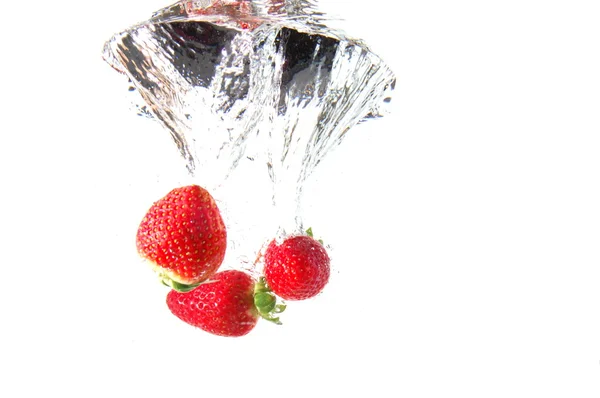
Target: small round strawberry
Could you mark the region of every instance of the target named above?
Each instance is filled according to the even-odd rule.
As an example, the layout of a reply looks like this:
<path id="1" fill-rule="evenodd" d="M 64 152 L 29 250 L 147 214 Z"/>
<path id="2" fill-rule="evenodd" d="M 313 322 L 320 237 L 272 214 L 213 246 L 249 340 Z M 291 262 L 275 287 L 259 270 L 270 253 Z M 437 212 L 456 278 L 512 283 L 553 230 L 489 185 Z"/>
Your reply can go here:
<path id="1" fill-rule="evenodd" d="M 174 189 L 164 197 L 153 204 L 140 224 L 137 234 L 137 247 L 141 256 L 148 260 L 165 284 L 179 291 L 188 291 L 214 274 L 222 263 L 225 255 L 227 240 L 226 229 L 219 210 L 212 196 L 202 187 L 194 185 Z"/>
<path id="2" fill-rule="evenodd" d="M 201 284 L 190 292 L 178 292 L 172 289 L 167 296 L 167 305 L 171 312 L 180 319 L 191 325 L 213 334 L 221 336 L 236 337 L 247 335 L 255 326 L 260 316 L 275 323 L 280 324 L 279 319 L 273 316 L 273 314 L 282 312 L 286 306 L 276 303 L 276 299 L 268 290 L 261 279 L 257 284 L 250 275 L 238 270 L 227 270 L 215 274 L 206 282 Z"/>
<path id="3" fill-rule="evenodd" d="M 301 300 L 313 297 L 320 293 L 328 282 L 330 274 L 330 259 L 323 245 L 312 237 L 312 232 L 309 228 L 307 237 L 303 235 L 287 237 L 280 245 L 274 239 L 267 248 L 264 258 L 265 262 L 264 273 L 267 284 L 275 294 L 286 300 Z"/>

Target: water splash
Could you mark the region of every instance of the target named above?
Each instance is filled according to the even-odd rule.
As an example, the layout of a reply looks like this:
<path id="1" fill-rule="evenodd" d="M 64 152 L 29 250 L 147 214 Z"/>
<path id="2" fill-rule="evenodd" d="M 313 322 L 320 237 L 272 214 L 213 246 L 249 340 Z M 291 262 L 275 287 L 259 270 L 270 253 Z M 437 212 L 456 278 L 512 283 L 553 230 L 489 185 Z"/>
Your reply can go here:
<path id="1" fill-rule="evenodd" d="M 151 113 L 168 130 L 196 181 L 209 189 L 219 189 L 239 165 L 267 174 L 271 181 L 275 213 L 273 217 L 281 233 L 297 233 L 303 229 L 300 206 L 304 181 L 332 148 L 340 144 L 349 130 L 359 122 L 383 115 L 395 84 L 395 77 L 385 63 L 362 42 L 327 26 L 327 17 L 318 11 L 315 1 L 300 0 L 276 1 L 259 0 L 243 1 L 218 1 L 196 0 L 178 2 L 157 12 L 148 20 L 115 35 L 105 45 L 103 57 L 111 66 L 128 77 L 140 99 L 138 108 Z"/>

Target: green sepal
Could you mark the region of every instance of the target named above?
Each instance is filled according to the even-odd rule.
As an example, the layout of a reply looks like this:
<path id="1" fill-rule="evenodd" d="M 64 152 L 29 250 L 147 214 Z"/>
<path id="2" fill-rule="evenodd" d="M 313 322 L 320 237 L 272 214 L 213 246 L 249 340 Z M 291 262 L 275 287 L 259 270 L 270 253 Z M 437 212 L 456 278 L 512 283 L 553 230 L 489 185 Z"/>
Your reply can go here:
<path id="1" fill-rule="evenodd" d="M 287 305 L 284 304 L 282 302 L 281 304 L 277 304 L 274 309 L 273 313 L 280 313 L 284 312 L 287 306 Z"/>
<path id="2" fill-rule="evenodd" d="M 260 292 L 255 294 L 254 299 L 255 306 L 258 308 L 261 313 L 269 313 L 275 308 L 276 304 L 276 298 L 272 294 L 264 292 Z"/>
<path id="3" fill-rule="evenodd" d="M 264 277 L 261 277 L 255 285 L 254 292 L 254 301 L 255 307 L 262 318 L 273 323 L 280 325 L 282 324 L 279 318 L 273 315 L 281 313 L 285 310 L 286 306 L 284 303 L 277 303 L 277 298 L 267 285 Z"/>
<path id="4" fill-rule="evenodd" d="M 174 290 L 181 293 L 185 293 L 189 292 L 193 290 L 200 285 L 200 283 L 192 284 L 191 285 L 185 284 L 180 283 L 171 279 L 164 275 L 161 278 L 161 280 L 162 284 L 173 289 Z"/>
<path id="5" fill-rule="evenodd" d="M 308 236 L 314 239 L 314 235 L 312 229 L 312 227 L 309 227 L 306 231 L 307 236 Z M 324 241 L 321 239 L 316 240 L 322 245 L 324 245 Z"/>

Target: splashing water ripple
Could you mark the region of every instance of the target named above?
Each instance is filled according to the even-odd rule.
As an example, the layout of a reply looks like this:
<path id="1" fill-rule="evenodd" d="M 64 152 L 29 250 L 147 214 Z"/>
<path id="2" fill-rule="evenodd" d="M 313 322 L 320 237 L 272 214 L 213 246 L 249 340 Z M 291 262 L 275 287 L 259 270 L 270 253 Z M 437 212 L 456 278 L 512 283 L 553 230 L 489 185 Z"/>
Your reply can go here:
<path id="1" fill-rule="evenodd" d="M 135 108 L 143 115 L 151 115 L 169 131 L 191 174 L 198 183 L 213 191 L 223 190 L 224 181 L 237 179 L 231 175 L 240 164 L 269 178 L 274 212 L 271 218 L 278 225 L 279 233 L 296 233 L 304 229 L 300 208 L 303 183 L 327 153 L 341 142 L 350 128 L 366 119 L 382 116 L 395 85 L 395 76 L 381 59 L 359 40 L 348 37 L 345 33 L 328 28 L 326 16 L 318 12 L 315 2 L 303 0 L 295 1 L 221 1 L 200 0 L 178 2 L 155 13 L 152 18 L 113 36 L 105 45 L 103 57 L 114 69 L 126 75 L 138 98 Z M 256 245 L 257 239 L 250 239 L 249 228 L 237 225 L 231 247 L 238 257 L 247 255 L 248 245 Z M 238 216 L 265 199 L 247 186 Z M 273 235 L 273 224 L 261 222 L 257 216 L 253 227 L 262 226 L 265 236 Z M 227 195 L 229 217 L 234 219 L 236 211 L 230 202 L 233 189 Z M 261 183 L 258 178 L 252 184 L 258 191 Z"/>

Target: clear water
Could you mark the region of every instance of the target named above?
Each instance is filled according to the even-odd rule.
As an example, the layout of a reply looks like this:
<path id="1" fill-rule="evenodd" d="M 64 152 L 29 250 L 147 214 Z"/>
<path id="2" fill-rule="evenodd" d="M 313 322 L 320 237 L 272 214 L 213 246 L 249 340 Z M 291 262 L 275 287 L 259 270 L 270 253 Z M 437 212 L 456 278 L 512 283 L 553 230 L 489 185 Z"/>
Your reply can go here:
<path id="1" fill-rule="evenodd" d="M 178 2 L 155 13 L 152 18 L 115 35 L 104 46 L 104 59 L 115 69 L 125 75 L 129 89 L 135 97 L 135 109 L 141 115 L 154 118 L 169 132 L 194 181 L 212 191 L 221 205 L 229 230 L 229 258 L 248 263 L 251 269 L 259 245 L 276 235 L 298 233 L 304 229 L 301 206 L 303 183 L 332 148 L 340 144 L 348 131 L 359 122 L 383 115 L 395 84 L 395 76 L 381 59 L 363 43 L 327 26 L 327 19 L 311 1 L 220 1 L 201 0 Z"/>

